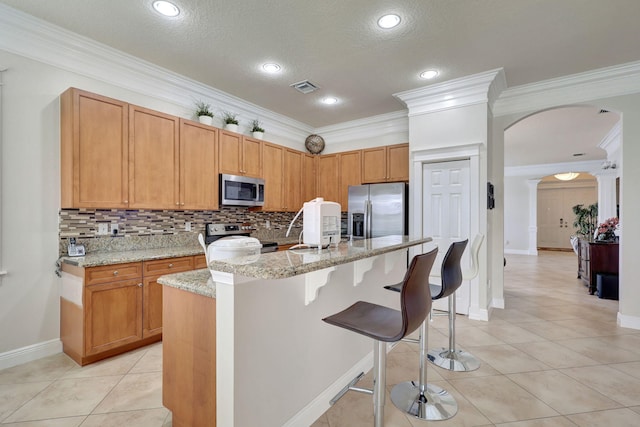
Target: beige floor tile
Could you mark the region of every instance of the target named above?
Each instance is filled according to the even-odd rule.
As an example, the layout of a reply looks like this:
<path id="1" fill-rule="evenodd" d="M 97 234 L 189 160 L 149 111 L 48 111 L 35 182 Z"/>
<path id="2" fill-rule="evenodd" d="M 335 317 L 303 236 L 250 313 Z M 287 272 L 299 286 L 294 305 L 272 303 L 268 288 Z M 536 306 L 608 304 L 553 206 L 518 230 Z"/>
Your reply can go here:
<path id="1" fill-rule="evenodd" d="M 622 334 L 609 336 L 599 337 L 601 341 L 609 345 L 613 346 L 636 353 L 640 353 L 640 334 L 637 334 Z"/>
<path id="2" fill-rule="evenodd" d="M 68 371 L 73 368 L 78 366 L 74 361 L 64 354 L 60 353 L 55 355 L 49 356 L 32 362 L 6 369 L 0 371 L 0 384 L 11 384 L 33 382 L 52 381 L 60 378 Z"/>
<path id="3" fill-rule="evenodd" d="M 129 372 L 136 363 L 144 354 L 144 352 L 134 351 L 85 366 L 76 365 L 64 374 L 62 378 L 85 378 L 102 376 L 123 375 Z"/>
<path id="4" fill-rule="evenodd" d="M 5 422 L 15 422 L 87 415 L 94 409 L 117 383 L 121 380 L 122 376 L 103 376 L 94 378 L 65 379 L 57 380 L 31 400 L 24 405 L 5 420 Z"/>
<path id="5" fill-rule="evenodd" d="M 573 338 L 580 338 L 586 336 L 569 328 L 561 327 L 549 321 L 544 321 L 542 322 L 536 322 L 517 324 L 521 327 L 549 340 L 555 340 Z"/>
<path id="6" fill-rule="evenodd" d="M 0 384 L 0 422 L 1 422 L 24 404 L 50 385 L 52 382 L 48 381 L 46 382 L 37 382 L 21 384 Z"/>
<path id="7" fill-rule="evenodd" d="M 386 382 L 388 387 L 399 383 L 409 381 L 417 381 L 419 378 L 419 368 L 420 360 L 419 353 L 415 352 L 402 352 L 398 353 L 392 352 L 388 355 L 387 361 Z M 429 382 L 443 379 L 437 370 L 426 361 L 428 383 Z"/>
<path id="8" fill-rule="evenodd" d="M 162 427 L 172 427 L 172 416 L 171 411 L 166 417 L 163 424 L 162 423 Z"/>
<path id="9" fill-rule="evenodd" d="M 129 372 L 132 373 L 157 372 L 162 372 L 162 347 L 161 343 L 151 345 L 142 357 L 141 357 Z"/>
<path id="10" fill-rule="evenodd" d="M 483 360 L 478 355 L 471 351 L 471 353 L 474 357 L 480 361 L 480 367 L 474 371 L 464 372 L 457 372 L 438 367 L 437 371 L 443 378 L 447 380 L 452 379 L 461 379 L 468 378 L 489 376 L 501 374 L 497 370 Z"/>
<path id="11" fill-rule="evenodd" d="M 540 361 L 530 356 L 513 346 L 504 344 L 506 345 L 501 345 L 481 347 L 476 347 L 472 349 L 473 354 L 480 358 L 499 372 L 504 374 L 544 370 L 552 369 L 551 367 Z"/>
<path id="12" fill-rule="evenodd" d="M 505 376 L 486 377 L 452 380 L 448 381 L 486 417 L 493 423 L 517 421 L 559 415 L 557 412 Z"/>
<path id="13" fill-rule="evenodd" d="M 78 417 L 73 417 L 63 418 L 49 419 L 38 421 L 30 421 L 17 423 L 3 424 L 2 423 L 2 427 L 79 427 L 83 421 L 87 417 L 83 416 Z"/>
<path id="14" fill-rule="evenodd" d="M 625 406 L 636 406 L 640 405 L 640 379 L 635 378 L 608 366 L 598 366 L 562 369 L 561 372 L 566 374 L 617 402 Z"/>
<path id="15" fill-rule="evenodd" d="M 609 345 L 598 338 L 576 338 L 557 341 L 557 343 L 587 357 L 604 364 L 630 362 L 635 361 L 640 361 L 640 353 L 636 353 Z"/>
<path id="16" fill-rule="evenodd" d="M 487 346 L 505 344 L 503 341 L 483 331 L 476 327 L 469 327 L 471 328 L 456 329 L 456 343 L 462 348 L 468 348 L 478 346 Z"/>
<path id="17" fill-rule="evenodd" d="M 507 375 L 508 377 L 529 392 L 563 415 L 599 410 L 619 408 L 620 404 L 609 399 L 603 395 L 584 385 L 568 376 L 556 371 L 541 371 L 537 372 L 533 372 Z"/>
<path id="18" fill-rule="evenodd" d="M 499 319 L 515 323 L 538 322 L 544 320 L 540 318 L 530 314 L 526 313 L 519 309 L 506 308 L 501 310 L 495 310 L 492 315 Z"/>
<path id="19" fill-rule="evenodd" d="M 110 412 L 128 411 L 145 409 L 162 408 L 162 377 L 161 372 L 151 373 L 129 374 L 123 378 L 94 410 L 92 414 L 98 414 Z"/>
<path id="20" fill-rule="evenodd" d="M 628 408 L 632 410 L 635 412 L 640 414 L 640 406 L 635 406 L 633 407 Z"/>
<path id="21" fill-rule="evenodd" d="M 494 426 L 498 427 L 576 427 L 576 424 L 571 421 L 567 418 L 563 416 L 559 417 L 542 418 L 533 420 L 522 421 L 509 423 L 501 423 Z"/>
<path id="22" fill-rule="evenodd" d="M 496 323 L 488 322 L 486 326 L 477 328 L 497 338 L 507 344 L 543 341 L 546 339 L 521 327 L 514 324 L 502 323 Z"/>
<path id="23" fill-rule="evenodd" d="M 140 427 L 161 426 L 166 418 L 169 411 L 165 408 L 132 411 L 93 415 L 88 416 L 80 427 Z"/>
<path id="24" fill-rule="evenodd" d="M 556 369 L 561 368 L 588 366 L 600 364 L 598 362 L 580 354 L 555 342 L 549 341 L 541 341 L 543 342 L 523 343 L 511 344 L 515 347 L 527 354 Z"/>
<path id="25" fill-rule="evenodd" d="M 312 427 L 330 427 L 330 426 L 327 415 L 325 414 L 324 414 L 316 420 L 311 426 Z"/>
<path id="26" fill-rule="evenodd" d="M 568 416 L 569 419 L 581 427 L 600 427 L 604 426 L 613 427 L 635 427 L 640 426 L 640 414 L 637 413 L 627 408 L 621 408 L 623 409 L 618 409 L 572 415 Z"/>
<path id="27" fill-rule="evenodd" d="M 560 326 L 565 327 L 579 332 L 588 337 L 595 337 L 620 334 L 626 334 L 633 330 L 619 327 L 616 323 L 616 320 L 612 318 L 607 322 L 581 319 L 577 319 L 554 321 L 552 322 Z"/>
<path id="28" fill-rule="evenodd" d="M 373 423 L 373 411 L 372 396 L 360 393 L 350 392 L 346 394 L 326 412 L 330 427 L 370 427 Z M 405 414 L 399 411 L 393 404 L 388 393 L 386 394 L 384 425 L 387 427 L 412 427 Z"/>
<path id="29" fill-rule="evenodd" d="M 640 379 L 640 362 L 627 362 L 629 363 L 614 364 L 608 365 L 611 367 L 634 377 Z"/>

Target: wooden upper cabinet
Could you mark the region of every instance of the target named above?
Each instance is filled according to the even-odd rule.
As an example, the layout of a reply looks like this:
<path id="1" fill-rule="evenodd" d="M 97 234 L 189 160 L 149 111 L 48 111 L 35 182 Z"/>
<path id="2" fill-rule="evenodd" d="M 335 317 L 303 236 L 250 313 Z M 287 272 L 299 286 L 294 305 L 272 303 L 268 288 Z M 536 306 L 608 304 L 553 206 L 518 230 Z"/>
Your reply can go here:
<path id="1" fill-rule="evenodd" d="M 399 144 L 397 145 L 387 146 L 387 181 L 409 181 L 409 144 Z"/>
<path id="2" fill-rule="evenodd" d="M 338 154 L 330 154 L 328 155 L 321 155 L 318 160 L 317 167 L 317 193 L 318 197 L 322 197 L 326 201 L 338 202 L 340 198 L 339 183 L 339 161 Z"/>
<path id="3" fill-rule="evenodd" d="M 408 181 L 409 177 L 409 148 L 408 143 L 388 146 L 378 147 L 362 150 L 362 183 L 372 183 L 402 181 Z"/>
<path id="4" fill-rule="evenodd" d="M 243 174 L 254 177 L 262 177 L 263 169 L 262 147 L 263 141 L 247 137 L 243 137 L 243 153 L 242 157 L 243 161 Z"/>
<path id="5" fill-rule="evenodd" d="M 71 88 L 61 94 L 61 208 L 128 208 L 128 104 L 120 101 L 76 89 Z"/>
<path id="6" fill-rule="evenodd" d="M 180 208 L 191 210 L 215 210 L 219 209 L 218 166 L 218 129 L 208 126 L 202 125 L 196 122 L 180 119 Z"/>
<path id="7" fill-rule="evenodd" d="M 339 186 L 340 192 L 340 198 L 336 201 L 341 204 L 341 211 L 348 211 L 348 185 L 361 185 L 361 150 L 356 151 L 342 152 L 339 155 L 339 170 L 340 182 Z"/>
<path id="8" fill-rule="evenodd" d="M 256 177 L 262 177 L 262 141 L 246 137 L 236 133 L 224 130 L 220 130 L 219 143 L 219 172 L 222 173 L 236 175 L 246 175 Z"/>
<path id="9" fill-rule="evenodd" d="M 283 180 L 284 172 L 284 148 L 277 145 L 265 142 L 262 146 L 263 156 L 263 160 L 268 166 L 264 171 L 263 177 L 265 181 L 265 201 L 262 209 L 265 211 L 284 211 L 284 184 Z"/>
<path id="10" fill-rule="evenodd" d="M 302 190 L 301 194 L 302 204 L 316 198 L 317 194 L 316 187 L 317 189 L 317 173 L 316 175 L 318 156 L 304 153 L 302 171 Z"/>
<path id="11" fill-rule="evenodd" d="M 139 209 L 179 209 L 179 118 L 137 106 L 130 105 L 129 138 L 129 207 Z"/>
<path id="12" fill-rule="evenodd" d="M 302 180 L 303 180 L 303 175 L 302 170 L 305 153 L 290 149 L 286 149 L 284 155 L 284 167 L 283 171 L 284 177 L 284 205 L 285 211 L 292 212 L 296 212 L 301 208 L 304 201 L 302 197 L 304 188 Z"/>

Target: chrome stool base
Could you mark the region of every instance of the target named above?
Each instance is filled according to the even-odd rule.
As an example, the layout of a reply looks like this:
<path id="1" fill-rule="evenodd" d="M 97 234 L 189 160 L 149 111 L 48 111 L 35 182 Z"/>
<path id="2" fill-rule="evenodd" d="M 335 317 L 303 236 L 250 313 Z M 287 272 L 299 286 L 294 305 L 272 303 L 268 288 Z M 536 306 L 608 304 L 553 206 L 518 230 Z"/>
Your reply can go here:
<path id="1" fill-rule="evenodd" d="M 430 350 L 427 355 L 430 362 L 440 367 L 451 371 L 460 372 L 467 372 L 475 370 L 480 367 L 480 361 L 468 352 L 460 350 L 456 350 L 452 351 L 448 349 L 442 348 L 438 350 Z"/>
<path id="2" fill-rule="evenodd" d="M 444 389 L 428 383 L 424 385 L 425 390 L 421 394 L 419 385 L 411 381 L 398 384 L 394 386 L 391 392 L 391 399 L 395 406 L 400 410 L 419 419 L 434 421 L 445 420 L 453 417 L 457 412 L 458 406 L 454 398 Z"/>

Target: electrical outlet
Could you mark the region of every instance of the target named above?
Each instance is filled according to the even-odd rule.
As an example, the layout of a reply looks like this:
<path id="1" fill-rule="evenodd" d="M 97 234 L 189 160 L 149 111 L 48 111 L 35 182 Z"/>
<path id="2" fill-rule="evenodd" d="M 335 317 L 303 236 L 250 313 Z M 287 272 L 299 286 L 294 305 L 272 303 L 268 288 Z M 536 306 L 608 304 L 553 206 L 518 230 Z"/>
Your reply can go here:
<path id="1" fill-rule="evenodd" d="M 109 233 L 108 229 L 108 225 L 110 224 L 103 223 L 99 223 L 98 226 L 98 234 L 101 235 L 105 235 Z"/>
<path id="2" fill-rule="evenodd" d="M 110 224 L 110 232 L 112 236 L 116 236 L 119 232 L 119 224 L 115 223 L 117 224 Z"/>
<path id="3" fill-rule="evenodd" d="M 191 222 L 185 222 L 185 231 L 191 231 L 192 227 L 191 226 Z"/>

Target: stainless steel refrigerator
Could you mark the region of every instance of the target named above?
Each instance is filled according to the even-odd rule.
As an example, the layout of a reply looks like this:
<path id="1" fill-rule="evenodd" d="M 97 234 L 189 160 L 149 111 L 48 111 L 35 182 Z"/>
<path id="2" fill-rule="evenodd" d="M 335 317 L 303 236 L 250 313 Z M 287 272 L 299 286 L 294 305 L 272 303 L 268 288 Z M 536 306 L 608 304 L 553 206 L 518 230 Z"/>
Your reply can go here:
<path id="1" fill-rule="evenodd" d="M 369 238 L 390 235 L 408 235 L 408 222 L 407 183 L 385 183 L 381 184 L 372 184 L 348 187 L 348 207 L 347 230 L 348 235 L 353 238 Z"/>

